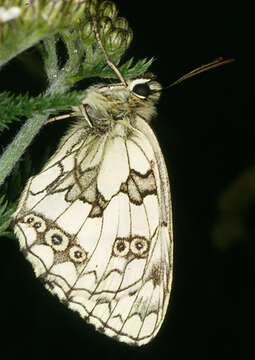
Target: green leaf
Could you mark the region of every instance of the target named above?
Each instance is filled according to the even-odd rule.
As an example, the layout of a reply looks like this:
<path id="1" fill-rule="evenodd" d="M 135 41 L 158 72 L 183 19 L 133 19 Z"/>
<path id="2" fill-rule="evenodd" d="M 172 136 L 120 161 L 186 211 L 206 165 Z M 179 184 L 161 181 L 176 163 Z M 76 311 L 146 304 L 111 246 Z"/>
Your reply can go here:
<path id="1" fill-rule="evenodd" d="M 88 78 L 96 77 L 113 79 L 118 77 L 116 73 L 107 65 L 103 62 L 100 62 L 89 68 L 88 66 L 84 67 L 76 76 L 69 78 L 69 83 L 74 83 L 83 79 Z M 119 67 L 119 69 L 124 78 L 127 79 L 138 77 L 145 73 L 151 65 L 154 60 L 154 58 L 147 60 L 146 58 L 139 60 L 132 66 L 134 59 L 132 58 Z M 118 65 L 118 62 L 115 61 L 115 65 Z"/>
<path id="2" fill-rule="evenodd" d="M 132 58 L 127 61 L 127 62 L 120 66 L 120 71 L 124 77 L 125 78 L 132 78 L 137 77 L 142 75 L 146 72 L 153 62 L 154 60 L 154 58 L 152 58 L 148 60 L 146 58 L 139 60 L 132 66 L 134 59 Z"/>
<path id="3" fill-rule="evenodd" d="M 73 91 L 68 93 L 62 94 L 49 94 L 47 95 L 41 94 L 36 97 L 31 97 L 27 94 L 23 95 L 15 95 L 8 92 L 4 92 L 0 93 L 0 128 L 7 128 L 10 123 L 14 121 L 21 121 L 24 117 L 28 118 L 35 114 L 35 113 L 44 114 L 56 113 L 59 110 L 63 110 L 68 109 L 72 106 L 79 105 L 82 100 L 84 96 L 84 91 Z"/>
<path id="4" fill-rule="evenodd" d="M 11 214 L 15 211 L 16 205 L 17 204 L 12 203 L 12 204 L 5 200 L 5 196 L 3 194 L 0 198 L 0 236 L 5 236 L 9 235 L 9 232 L 7 230 L 11 222 Z"/>

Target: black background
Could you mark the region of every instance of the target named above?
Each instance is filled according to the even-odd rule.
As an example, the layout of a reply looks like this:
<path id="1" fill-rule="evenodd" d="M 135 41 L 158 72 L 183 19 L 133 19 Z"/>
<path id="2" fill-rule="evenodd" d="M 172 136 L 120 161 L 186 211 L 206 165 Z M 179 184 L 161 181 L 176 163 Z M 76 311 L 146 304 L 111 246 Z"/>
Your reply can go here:
<path id="1" fill-rule="evenodd" d="M 232 3 L 205 2 L 202 6 L 193 2 L 178 4 L 166 1 L 118 1 L 119 15 L 127 18 L 134 33 L 134 39 L 128 55 L 137 58 L 156 57 L 151 69 L 164 87 L 187 72 L 218 57 L 235 58 L 235 62 L 200 75 L 173 88 L 164 90 L 158 108 L 159 116 L 152 124 L 161 145 L 169 171 L 172 193 L 174 219 L 175 257 L 173 290 L 166 318 L 161 330 L 154 341 L 142 348 L 134 348 L 114 341 L 100 334 L 48 293 L 34 276 L 31 265 L 25 261 L 14 240 L 1 239 L 1 315 L 2 343 L 0 349 L 4 359 L 17 359 L 22 356 L 28 359 L 93 358 L 111 359 L 127 358 L 144 359 L 160 357 L 180 359 L 186 356 L 198 359 L 225 358 L 253 358 L 254 320 L 254 242 L 255 228 L 253 218 L 255 206 L 255 195 L 254 176 L 249 176 L 242 188 L 238 187 L 233 196 L 241 201 L 233 201 L 222 227 L 221 237 L 214 240 L 213 231 L 221 215 L 218 204 L 225 191 L 254 167 L 254 152 L 253 111 L 250 115 L 255 93 L 250 89 L 252 68 L 252 45 L 249 24 L 249 9 L 237 7 Z M 43 69 L 29 64 L 29 53 L 7 65 L 1 73 L 1 90 L 9 89 L 17 93 L 29 90 L 32 95 L 37 94 L 43 85 Z M 63 128 L 67 123 L 53 124 L 42 130 L 33 143 L 31 148 L 42 152 L 51 135 L 57 144 Z M 16 130 L 12 128 L 1 141 L 2 150 Z M 244 230 L 239 235 L 235 231 L 238 220 Z M 226 244 L 225 238 L 232 230 L 232 235 Z"/>

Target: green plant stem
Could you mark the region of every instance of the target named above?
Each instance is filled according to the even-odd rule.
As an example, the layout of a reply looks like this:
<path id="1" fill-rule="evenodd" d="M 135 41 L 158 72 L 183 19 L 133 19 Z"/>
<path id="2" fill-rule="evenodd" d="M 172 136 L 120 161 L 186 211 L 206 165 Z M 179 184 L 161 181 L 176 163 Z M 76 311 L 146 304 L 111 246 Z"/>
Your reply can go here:
<path id="1" fill-rule="evenodd" d="M 47 117 L 46 115 L 36 114 L 35 116 L 27 120 L 21 128 L 18 133 L 13 140 L 8 146 L 5 151 L 0 158 L 0 185 L 2 185 L 6 178 L 9 174 L 17 162 L 31 142 L 36 135 L 44 124 Z M 62 72 L 56 80 L 50 87 L 46 92 L 46 94 L 57 93 L 62 93 L 68 90 L 69 88 L 65 83 L 66 78 L 69 74 L 69 71 L 73 72 L 73 70 L 77 65 L 75 61 L 69 69 L 68 67 L 68 72 L 64 70 Z"/>
<path id="2" fill-rule="evenodd" d="M 2 184 L 13 168 L 28 146 L 44 124 L 46 117 L 45 115 L 37 114 L 35 116 L 27 120 L 3 154 L 0 159 L 0 185 Z M 50 87 L 46 90 L 45 94 L 62 94 L 70 89 L 71 85 L 67 84 L 67 79 L 75 74 L 80 64 L 83 53 L 82 51 L 74 51 L 76 50 L 72 42 L 66 39 L 66 42 L 69 54 L 69 58 L 66 63 L 63 69 L 59 70 L 57 73 L 57 78 L 51 83 Z M 49 73 L 49 68 L 52 64 L 55 72 L 57 69 L 57 65 L 55 47 L 55 42 L 54 38 L 49 38 L 49 40 L 46 44 L 46 48 L 53 47 L 48 54 L 50 55 L 47 63 L 46 61 L 46 72 Z"/>
<path id="3" fill-rule="evenodd" d="M 33 46 L 45 37 L 49 36 L 49 34 L 38 30 L 38 31 L 32 33 L 30 36 L 28 35 L 25 36 L 20 39 L 17 39 L 17 35 L 13 35 L 14 39 L 11 39 L 11 43 L 7 42 L 5 46 L 1 47 L 0 58 L 0 68 L 12 59 L 22 52 L 28 49 Z"/>
<path id="4" fill-rule="evenodd" d="M 2 184 L 13 168 L 16 163 L 24 152 L 27 147 L 43 125 L 47 116 L 39 114 L 41 115 L 36 115 L 26 121 L 18 133 L 13 140 L 8 146 L 3 154 L 0 159 L 0 185 Z"/>
<path id="5" fill-rule="evenodd" d="M 59 68 L 58 67 L 58 61 L 56 49 L 56 40 L 54 35 L 47 38 L 43 41 L 44 47 L 43 54 L 41 55 L 48 54 L 45 56 L 43 56 L 44 60 L 44 65 L 47 76 L 50 83 L 50 84 L 54 82 L 55 79 L 58 75 Z"/>

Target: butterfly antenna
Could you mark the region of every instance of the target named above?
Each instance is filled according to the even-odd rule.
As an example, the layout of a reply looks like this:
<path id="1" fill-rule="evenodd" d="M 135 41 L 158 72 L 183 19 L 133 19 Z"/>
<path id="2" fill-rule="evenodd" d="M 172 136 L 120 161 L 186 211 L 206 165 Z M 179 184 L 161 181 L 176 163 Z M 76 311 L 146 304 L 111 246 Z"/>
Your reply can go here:
<path id="1" fill-rule="evenodd" d="M 207 64 L 201 66 L 189 72 L 178 79 L 174 82 L 170 84 L 170 85 L 165 88 L 168 88 L 174 86 L 191 77 L 195 76 L 201 73 L 209 70 L 235 61 L 233 58 L 225 60 L 224 61 L 222 57 L 220 57 Z"/>
<path id="2" fill-rule="evenodd" d="M 99 46 L 104 56 L 106 62 L 111 69 L 116 73 L 120 80 L 126 87 L 127 85 L 127 84 L 124 78 L 117 67 L 116 66 L 109 58 L 105 50 L 100 37 L 97 27 L 97 23 L 95 19 L 93 19 L 93 26 L 95 35 Z"/>

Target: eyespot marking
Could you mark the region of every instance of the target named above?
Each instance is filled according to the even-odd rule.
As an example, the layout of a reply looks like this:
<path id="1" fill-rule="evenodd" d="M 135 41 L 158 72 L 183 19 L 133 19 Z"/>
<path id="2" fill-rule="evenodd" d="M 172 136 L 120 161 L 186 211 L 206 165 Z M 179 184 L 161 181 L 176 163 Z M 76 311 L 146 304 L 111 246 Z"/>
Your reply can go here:
<path id="1" fill-rule="evenodd" d="M 118 256 L 122 257 L 127 255 L 129 251 L 129 242 L 127 240 L 123 239 L 116 239 L 114 245 L 113 250 L 113 254 L 114 256 Z"/>
<path id="2" fill-rule="evenodd" d="M 69 239 L 60 229 L 56 228 L 52 228 L 46 232 L 45 237 L 45 242 L 50 246 L 56 251 L 65 251 L 69 244 Z"/>
<path id="3" fill-rule="evenodd" d="M 84 249 L 83 249 L 79 246 L 72 246 L 69 251 L 69 255 L 72 261 L 73 260 L 75 262 L 80 263 L 84 262 L 87 258 L 87 254 Z"/>
<path id="4" fill-rule="evenodd" d="M 145 255 L 148 251 L 149 247 L 148 241 L 144 238 L 136 237 L 131 241 L 130 248 L 131 252 L 136 256 L 141 257 Z"/>
<path id="5" fill-rule="evenodd" d="M 37 232 L 41 233 L 45 231 L 47 226 L 45 220 L 39 216 L 32 213 L 27 215 L 26 215 L 23 220 L 23 222 L 35 228 Z"/>

